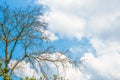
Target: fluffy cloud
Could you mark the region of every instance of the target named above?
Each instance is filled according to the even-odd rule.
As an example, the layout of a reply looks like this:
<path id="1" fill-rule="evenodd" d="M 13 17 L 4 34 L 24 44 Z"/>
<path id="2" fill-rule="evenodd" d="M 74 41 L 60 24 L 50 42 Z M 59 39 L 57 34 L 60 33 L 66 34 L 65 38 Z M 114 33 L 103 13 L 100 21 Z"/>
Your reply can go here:
<path id="1" fill-rule="evenodd" d="M 106 40 L 115 41 L 119 41 L 120 40 L 120 36 L 119 33 L 120 35 L 119 28 L 120 30 L 119 24 L 120 26 L 119 22 L 120 24 L 120 11 L 116 11 L 111 13 L 100 14 L 94 15 L 94 16 L 90 18 L 90 20 L 87 25 L 88 26 L 88 30 L 85 31 L 95 37 L 98 37 L 99 39 Z"/>
<path id="2" fill-rule="evenodd" d="M 49 29 L 56 33 L 60 34 L 59 35 L 71 37 L 78 37 L 79 39 L 84 36 L 91 36 L 98 37 L 98 38 L 106 40 L 106 39 L 113 40 L 120 40 L 120 38 L 118 34 L 120 34 L 119 29 L 120 16 L 120 12 L 119 7 L 120 7 L 119 3 L 120 1 L 118 0 L 113 1 L 111 0 L 105 0 L 107 1 L 101 0 L 67 0 L 60 2 L 62 1 L 56 0 L 51 0 L 53 1 L 47 0 L 36 0 L 37 3 L 41 3 L 45 4 L 49 6 L 51 10 L 50 15 L 49 13 L 48 17 L 49 25 L 50 23 Z"/>
<path id="3" fill-rule="evenodd" d="M 49 28 L 51 30 L 56 33 L 59 33 L 60 36 L 66 36 L 70 38 L 73 37 L 82 37 L 83 33 L 82 35 L 82 31 L 84 30 L 84 23 L 85 23 L 83 19 L 82 18 L 80 19 L 76 16 L 75 16 L 68 14 L 64 14 L 60 12 L 54 12 L 49 14 L 51 15 L 48 17 L 48 22 L 50 23 Z"/>
<path id="4" fill-rule="evenodd" d="M 120 66 L 119 60 L 120 54 L 115 53 L 117 54 L 107 54 L 96 57 L 92 54 L 90 53 L 88 54 L 86 54 L 81 60 L 85 59 L 83 60 L 86 62 L 83 63 L 86 68 L 84 72 L 88 72 L 86 73 L 90 74 L 91 78 L 88 80 L 119 80 L 120 78 L 120 70 L 119 66 Z"/>
<path id="5" fill-rule="evenodd" d="M 36 70 L 31 68 L 30 64 L 31 66 L 31 64 L 24 61 L 21 61 L 15 68 L 13 72 L 15 75 L 21 78 L 27 78 L 25 77 L 33 78 L 31 77 L 40 78 L 40 74 L 36 72 Z M 9 68 L 12 69 L 13 67 L 17 62 L 16 60 L 11 60 L 9 64 Z"/>
<path id="6" fill-rule="evenodd" d="M 119 42 L 109 41 L 103 41 L 96 38 L 92 38 L 94 39 L 90 39 L 92 40 L 90 41 L 94 48 L 96 49 L 97 55 L 108 54 L 112 54 L 119 53 L 120 51 L 120 43 Z"/>
<path id="7" fill-rule="evenodd" d="M 48 72 L 46 73 L 48 78 L 50 79 L 48 80 L 52 80 L 51 76 L 52 78 L 52 76 L 57 74 L 61 76 L 59 77 L 64 77 L 65 79 L 74 80 L 72 79 L 76 80 L 80 79 L 84 80 L 88 80 L 90 77 L 89 75 L 85 73 L 84 75 L 80 70 L 75 68 L 76 67 L 73 67 L 71 63 L 67 62 L 63 65 L 63 64 L 60 63 L 62 62 L 58 62 L 52 63 L 49 61 L 48 61 L 42 60 L 44 61 L 40 61 L 41 67 L 41 68 L 40 68 L 38 63 L 36 62 L 35 61 L 35 66 L 37 70 L 37 71 L 33 68 L 32 68 L 30 63 L 29 62 L 21 61 L 14 70 L 14 73 L 16 76 L 24 78 L 29 77 L 29 78 L 34 77 L 38 79 L 41 77 L 39 76 L 42 76 L 41 70 L 42 67 L 43 71 Z M 61 54 L 62 53 L 55 53 L 53 54 L 43 54 L 42 57 L 47 58 L 50 60 L 62 59 L 66 60 L 65 59 L 67 60 L 67 57 L 66 56 Z M 17 61 L 15 60 L 11 60 L 9 64 L 9 68 L 12 69 L 12 68 L 15 64 Z"/>
<path id="8" fill-rule="evenodd" d="M 87 53 L 84 55 L 85 56 L 81 58 L 81 61 L 83 61 L 83 63 L 86 68 L 84 72 L 86 72 L 91 75 L 91 79 L 89 80 L 119 80 L 120 78 L 120 62 L 119 64 L 120 58 L 119 59 L 120 55 L 119 53 L 120 51 L 120 47 L 118 43 L 114 42 L 103 42 L 97 39 L 92 39 L 91 42 L 96 50 L 97 56 L 95 56 L 91 53 Z"/>
<path id="9" fill-rule="evenodd" d="M 85 23 L 84 19 L 81 17 L 79 17 L 70 13 L 66 12 L 67 9 L 63 9 L 67 7 L 67 8 L 71 9 L 69 8 L 70 6 L 71 5 L 65 3 L 69 3 L 72 4 L 73 1 L 67 1 L 69 0 L 64 1 L 61 3 L 61 2 L 57 0 L 57 1 L 55 0 L 51 1 L 47 0 L 44 2 L 43 0 L 43 3 L 49 5 L 51 9 L 51 12 L 48 14 L 47 19 L 49 23 L 49 29 L 55 33 L 57 33 L 61 36 L 65 36 L 66 38 L 66 36 L 70 38 L 75 37 L 81 38 L 83 35 L 83 34 Z M 41 1 L 42 0 L 38 0 L 38 2 L 40 1 L 41 4 Z M 59 4 L 60 2 L 61 4 Z"/>
<path id="10" fill-rule="evenodd" d="M 42 34 L 42 38 L 49 41 L 53 41 L 58 39 L 58 38 L 55 34 L 51 32 L 46 30 L 41 29 L 39 30 Z"/>

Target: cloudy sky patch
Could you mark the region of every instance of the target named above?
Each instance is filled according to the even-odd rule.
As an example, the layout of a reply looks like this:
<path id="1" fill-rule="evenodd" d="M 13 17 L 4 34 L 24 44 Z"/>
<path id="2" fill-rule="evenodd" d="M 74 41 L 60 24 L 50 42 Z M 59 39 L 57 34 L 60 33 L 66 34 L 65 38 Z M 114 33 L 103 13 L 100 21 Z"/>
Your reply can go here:
<path id="1" fill-rule="evenodd" d="M 84 57 L 80 58 L 84 61 L 85 59 L 85 62 L 83 63 L 86 67 L 86 69 L 83 69 L 83 75 L 85 74 L 89 74 L 89 79 L 87 77 L 85 80 L 118 80 L 120 79 L 120 65 L 119 61 L 120 51 L 120 41 L 119 43 L 120 37 L 120 12 L 120 4 L 119 6 L 120 1 L 118 0 L 73 0 L 66 0 L 62 1 L 58 0 L 42 0 L 42 3 L 45 4 L 50 7 L 50 11 L 48 15 L 48 21 L 50 25 L 49 26 L 49 30 L 54 32 L 54 33 L 59 35 L 60 39 L 61 38 L 67 37 L 69 41 L 69 39 L 74 38 L 76 37 L 80 42 L 83 37 L 84 37 L 88 38 L 88 42 L 89 41 L 91 45 L 95 50 L 94 53 L 90 53 L 91 49 L 92 48 L 88 48 L 89 51 L 88 51 L 82 55 Z M 76 45 L 76 46 L 71 45 L 70 50 L 74 53 L 80 53 L 84 51 L 82 49 L 81 51 L 81 46 Z M 41 3 L 41 0 L 37 0 L 38 3 Z M 78 79 L 84 80 L 85 79 L 83 79 L 79 77 Z M 96 53 L 96 57 L 95 54 L 93 54 Z"/>

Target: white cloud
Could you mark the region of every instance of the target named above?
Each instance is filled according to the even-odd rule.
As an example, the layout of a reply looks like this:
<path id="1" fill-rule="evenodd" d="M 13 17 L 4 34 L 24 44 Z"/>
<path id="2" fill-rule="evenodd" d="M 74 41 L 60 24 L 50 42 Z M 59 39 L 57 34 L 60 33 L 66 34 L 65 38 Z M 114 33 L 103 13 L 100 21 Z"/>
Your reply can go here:
<path id="1" fill-rule="evenodd" d="M 93 35 L 91 36 L 97 37 L 101 39 L 106 40 L 107 39 L 108 40 L 119 41 L 120 39 L 120 34 L 119 36 L 120 32 L 119 33 L 120 26 L 119 28 L 120 22 L 120 11 L 115 11 L 117 12 L 113 12 L 108 14 L 98 14 L 90 18 L 90 20 L 88 24 L 87 23 L 88 27 L 86 31 L 87 33 Z"/>
<path id="2" fill-rule="evenodd" d="M 92 77 L 90 75 L 86 73 L 82 73 L 79 69 L 74 68 L 71 64 L 68 65 L 70 66 L 66 69 L 64 75 L 62 71 L 61 73 L 62 70 L 60 70 L 60 74 L 63 76 L 64 76 L 69 80 L 79 80 L 77 79 L 84 80 L 88 80 Z M 60 66 L 60 68 L 61 68 L 61 67 Z M 82 68 L 82 67 L 81 66 L 81 68 Z"/>
<path id="3" fill-rule="evenodd" d="M 49 23 L 50 24 L 49 29 L 58 34 L 63 36 L 76 37 L 80 39 L 83 36 L 87 36 L 91 35 L 95 37 L 98 37 L 105 40 L 109 38 L 111 40 L 120 40 L 119 34 L 120 34 L 119 30 L 120 14 L 120 9 L 119 11 L 120 4 L 119 6 L 120 1 L 118 0 L 83 0 L 66 0 L 61 2 L 60 0 L 36 0 L 37 3 L 41 3 L 45 4 L 49 6 L 51 10 L 50 14 L 48 15 Z"/>
<path id="4" fill-rule="evenodd" d="M 119 59 L 120 55 L 120 54 L 117 53 L 113 54 L 106 54 L 96 57 L 92 54 L 90 52 L 88 55 L 87 53 L 84 57 L 85 61 L 84 64 L 86 68 L 87 72 L 87 73 L 91 75 L 91 79 L 89 80 L 102 80 L 100 79 L 105 80 L 119 80 L 120 78 L 120 67 L 119 69 L 120 65 L 120 62 L 119 64 L 120 58 Z M 83 58 L 82 59 L 83 61 Z"/>
<path id="5" fill-rule="evenodd" d="M 41 75 L 38 73 L 37 73 L 35 69 L 32 69 L 30 65 L 31 65 L 31 64 L 24 61 L 21 61 L 15 68 L 13 72 L 17 77 L 23 78 L 23 79 L 27 77 L 32 78 L 32 77 L 39 78 L 40 78 Z M 17 62 L 16 60 L 11 60 L 9 64 L 9 68 L 12 69 L 13 67 Z"/>
<path id="6" fill-rule="evenodd" d="M 79 70 L 72 66 L 72 64 L 68 62 L 65 62 L 64 66 L 59 62 L 55 62 L 53 65 L 51 62 L 47 61 L 42 60 L 44 61 L 40 61 L 41 66 L 43 70 L 47 72 L 46 74 L 48 75 L 49 80 L 52 80 L 50 77 L 54 75 L 58 74 L 61 76 L 59 77 L 64 77 L 66 79 L 71 80 L 75 79 L 74 80 L 82 79 L 80 80 L 89 80 L 90 76 L 91 75 L 85 74 L 87 73 L 84 74 Z M 40 78 L 41 75 L 42 77 L 41 68 L 39 66 L 39 65 L 36 61 L 35 63 L 35 67 L 36 65 L 37 73 L 36 70 L 31 67 L 31 64 L 24 61 L 21 61 L 14 70 L 14 74 L 19 77 L 23 78 L 30 77 L 28 78 L 34 77 L 38 79 Z M 61 54 L 62 53 L 55 53 L 53 54 L 43 54 L 42 57 L 47 58 L 50 60 L 53 59 L 51 60 L 62 59 L 67 60 L 67 57 L 66 56 Z M 13 65 L 16 65 L 14 64 L 18 61 L 14 60 L 11 60 L 9 64 L 9 68 L 12 69 Z"/>
<path id="7" fill-rule="evenodd" d="M 40 29 L 40 31 L 42 34 L 42 38 L 46 40 L 51 41 L 58 40 L 58 38 L 55 34 L 51 32 L 46 30 Z"/>
<path id="8" fill-rule="evenodd" d="M 85 56 L 81 58 L 81 61 L 83 61 L 83 63 L 86 69 L 84 69 L 85 71 L 83 72 L 87 73 L 86 72 L 91 75 L 91 79 L 89 80 L 102 80 L 100 79 L 105 80 L 119 80 L 120 78 L 120 62 L 119 64 L 120 58 L 119 59 L 120 55 L 120 45 L 119 47 L 120 43 L 119 45 L 118 42 L 102 42 L 101 40 L 97 39 L 92 39 L 91 42 L 92 43 L 94 48 L 96 49 L 96 54 L 97 54 L 96 58 L 92 53 L 87 53 L 84 55 Z"/>
<path id="9" fill-rule="evenodd" d="M 70 1 L 66 0 L 62 2 L 58 0 L 54 0 L 52 1 L 46 0 L 45 2 L 43 1 L 45 3 L 50 6 L 51 10 L 51 11 L 48 16 L 49 29 L 55 33 L 57 33 L 61 36 L 65 36 L 65 37 L 67 36 L 69 38 L 76 37 L 80 38 L 84 35 L 83 34 L 85 23 L 84 19 L 81 17 L 79 17 L 70 13 L 69 13 L 65 10 L 67 10 L 68 7 L 70 10 L 69 6 L 70 8 L 70 4 L 74 3 L 73 2 L 72 0 Z M 75 10 L 72 8 L 71 8 L 71 9 Z M 37 0 L 40 1 L 42 0 Z M 65 7 L 66 9 L 64 9 Z"/>
<path id="10" fill-rule="evenodd" d="M 68 14 L 64 14 L 60 12 L 51 12 L 48 17 L 49 27 L 48 28 L 52 31 L 56 33 L 59 33 L 60 36 L 66 36 L 70 38 L 73 37 L 77 37 L 75 36 L 80 37 L 82 36 L 82 33 L 84 29 L 84 25 L 85 23 L 83 19 L 81 18 L 77 18 L 79 17 Z"/>
<path id="11" fill-rule="evenodd" d="M 89 76 L 88 80 L 119 80 L 120 78 L 120 67 L 119 69 L 120 65 L 120 57 L 119 59 L 120 55 L 120 43 L 112 41 L 103 41 L 97 38 L 92 38 L 90 41 L 91 45 L 92 44 L 96 51 L 96 52 L 95 56 L 94 53 L 85 53 L 83 57 L 80 59 L 84 66 L 84 68 L 81 68 L 81 65 L 80 67 L 82 72 L 82 75 L 89 75 Z M 76 52 L 76 50 L 79 54 L 79 50 L 81 53 L 81 48 L 79 47 L 76 48 L 72 49 L 74 48 L 69 49 L 74 52 Z M 78 78 L 79 79 L 83 80 L 85 79 Z M 88 79 L 84 78 L 86 79 L 86 80 Z"/>
<path id="12" fill-rule="evenodd" d="M 120 53 L 120 43 L 112 41 L 106 41 L 108 42 L 100 40 L 96 38 L 92 38 L 94 39 L 91 39 L 91 43 L 96 50 L 97 51 L 97 55 L 107 54 L 111 54 Z"/>

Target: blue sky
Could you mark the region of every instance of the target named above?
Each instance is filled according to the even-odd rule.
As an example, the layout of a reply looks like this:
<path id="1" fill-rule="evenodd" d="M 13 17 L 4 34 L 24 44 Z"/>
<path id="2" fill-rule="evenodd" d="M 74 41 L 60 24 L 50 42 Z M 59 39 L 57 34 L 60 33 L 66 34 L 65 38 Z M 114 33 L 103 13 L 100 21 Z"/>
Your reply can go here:
<path id="1" fill-rule="evenodd" d="M 17 0 L 10 0 L 10 1 L 5 0 L 1 0 L 0 2 L 1 4 L 5 2 L 6 1 L 6 3 L 10 5 L 12 7 L 17 7 L 17 8 L 21 7 L 25 7 L 31 5 L 35 6 L 34 1 L 36 0 L 22 0 L 24 1 L 19 0 L 15 1 Z"/>
<path id="2" fill-rule="evenodd" d="M 81 66 L 80 67 L 82 72 L 78 72 L 78 74 L 76 75 L 69 74 L 71 73 L 75 74 L 76 70 L 73 69 L 75 68 L 70 67 L 70 69 L 66 71 L 67 77 L 71 80 L 120 80 L 120 58 L 119 60 L 120 54 L 120 41 L 119 43 L 120 37 L 120 4 L 119 6 L 120 0 L 63 0 L 65 1 L 57 0 L 22 0 L 24 1 L 18 0 L 12 0 L 7 2 L 12 6 L 10 7 L 24 7 L 30 5 L 34 6 L 42 4 L 48 6 L 49 8 L 48 12 L 46 12 L 44 16 L 49 25 L 48 24 L 48 29 L 51 33 L 50 37 L 51 41 L 48 41 L 51 45 L 55 46 L 57 50 L 67 49 L 71 51 L 69 54 L 70 55 L 74 58 L 79 58 L 79 59 L 85 67 Z"/>

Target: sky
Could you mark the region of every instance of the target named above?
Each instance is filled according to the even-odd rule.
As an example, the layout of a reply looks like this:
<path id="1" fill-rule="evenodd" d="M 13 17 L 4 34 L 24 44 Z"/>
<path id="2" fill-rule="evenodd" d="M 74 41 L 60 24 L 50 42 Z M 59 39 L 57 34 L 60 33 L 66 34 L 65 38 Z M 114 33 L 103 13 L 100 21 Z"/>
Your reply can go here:
<path id="1" fill-rule="evenodd" d="M 66 71 L 66 77 L 70 80 L 116 80 L 120 80 L 120 30 L 120 4 L 119 6 L 120 0 L 62 0 L 64 1 L 58 0 L 23 0 L 25 1 L 18 0 L 18 2 L 14 3 L 12 3 L 8 2 L 14 6 L 22 6 L 26 5 L 24 1 L 28 4 L 33 5 L 38 5 L 43 4 L 49 7 L 48 11 L 43 15 L 48 23 L 48 30 L 44 32 L 43 36 L 49 36 L 50 44 L 54 45 L 58 50 L 61 49 L 69 49 L 70 51 L 69 55 L 71 55 L 73 59 L 78 58 L 80 62 L 82 62 L 80 66 L 78 67 L 82 70 L 79 71 L 74 68 L 70 63 L 68 63 L 69 67 Z M 34 74 L 34 70 L 30 68 L 29 64 L 23 61 L 22 63 L 26 64 L 26 66 L 24 66 L 26 69 L 25 75 L 29 75 L 27 71 L 31 71 L 31 76 L 33 72 Z M 59 71 L 61 75 L 65 75 L 63 74 L 62 73 L 62 67 L 61 65 Z M 50 65 L 53 69 L 54 69 L 54 65 Z M 17 5 L 18 3 L 19 2 L 22 4 Z M 53 56 L 58 53 L 54 53 L 56 54 L 50 55 Z M 62 55 L 66 57 L 68 56 L 66 55 Z M 19 73 L 18 76 L 22 76 Z M 35 74 L 36 77 L 39 74 Z M 18 71 L 15 72 L 18 73 Z M 15 0 L 10 0 L 13 1 Z M 14 64 L 14 59 L 13 62 Z"/>
<path id="2" fill-rule="evenodd" d="M 47 15 L 47 19 L 49 23 L 49 30 L 56 34 L 57 34 L 59 42 L 63 42 L 67 43 L 61 46 L 69 45 L 69 48 L 74 56 L 79 54 L 80 58 L 83 62 L 82 64 L 86 67 L 84 68 L 80 68 L 82 69 L 82 73 L 78 73 L 78 75 L 71 76 L 76 72 L 71 69 L 71 73 L 69 79 L 72 80 L 119 80 L 120 78 L 120 57 L 119 59 L 120 53 L 120 41 L 119 43 L 120 37 L 120 11 L 120 0 L 63 0 L 65 1 L 57 0 L 37 0 L 37 4 L 42 3 L 49 6 L 50 8 L 49 12 L 45 15 Z M 59 40 L 63 39 L 63 41 Z"/>

